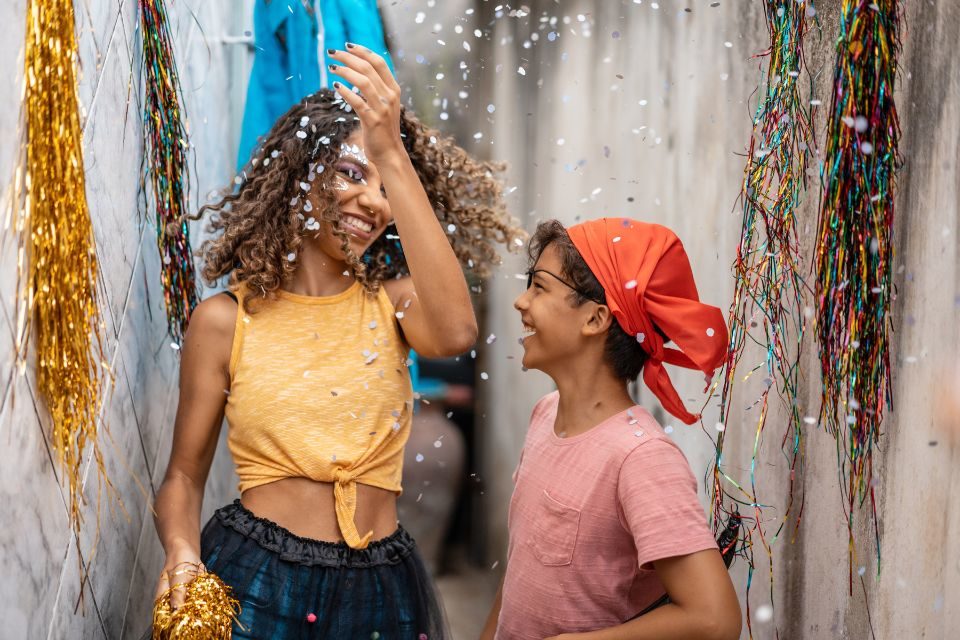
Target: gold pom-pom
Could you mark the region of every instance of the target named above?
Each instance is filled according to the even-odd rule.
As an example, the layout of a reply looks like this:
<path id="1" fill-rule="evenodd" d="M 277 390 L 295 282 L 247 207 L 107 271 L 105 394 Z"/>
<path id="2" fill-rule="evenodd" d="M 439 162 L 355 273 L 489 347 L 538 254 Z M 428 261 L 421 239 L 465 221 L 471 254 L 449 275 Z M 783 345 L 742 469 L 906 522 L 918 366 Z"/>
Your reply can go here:
<path id="1" fill-rule="evenodd" d="M 183 604 L 175 610 L 171 607 L 170 598 L 173 588 L 169 589 L 157 599 L 153 613 L 152 640 L 227 640 L 231 638 L 233 624 L 240 612 L 239 602 L 232 597 L 230 588 L 215 574 L 201 570 L 186 586 L 185 598 Z"/>

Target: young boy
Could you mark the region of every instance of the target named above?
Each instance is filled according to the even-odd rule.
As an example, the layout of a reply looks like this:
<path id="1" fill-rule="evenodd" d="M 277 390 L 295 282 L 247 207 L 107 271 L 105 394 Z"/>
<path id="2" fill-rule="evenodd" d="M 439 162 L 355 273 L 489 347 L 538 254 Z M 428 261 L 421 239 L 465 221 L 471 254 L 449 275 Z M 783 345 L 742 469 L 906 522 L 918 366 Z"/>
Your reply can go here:
<path id="1" fill-rule="evenodd" d="M 699 417 L 686 411 L 663 366 L 665 362 L 710 373 L 721 364 L 726 352 L 727 332 L 721 310 L 700 303 L 687 256 L 678 238 L 664 226 L 611 217 L 565 228 L 555 220 L 540 224 L 530 245 L 528 288 L 515 302 L 525 328 L 523 365 L 549 374 L 559 389 L 536 403 L 517 472 L 509 514 L 509 546 L 506 573 L 482 636 L 483 640 L 540 640 L 554 638 L 589 640 L 665 638 L 738 639 L 742 618 L 735 592 L 697 497 L 697 483 L 684 456 L 646 410 L 633 404 L 626 385 L 640 374 L 668 412 L 690 425 Z M 639 616 L 666 592 L 672 602 Z M 673 341 L 680 350 L 663 348 L 666 341 Z"/>

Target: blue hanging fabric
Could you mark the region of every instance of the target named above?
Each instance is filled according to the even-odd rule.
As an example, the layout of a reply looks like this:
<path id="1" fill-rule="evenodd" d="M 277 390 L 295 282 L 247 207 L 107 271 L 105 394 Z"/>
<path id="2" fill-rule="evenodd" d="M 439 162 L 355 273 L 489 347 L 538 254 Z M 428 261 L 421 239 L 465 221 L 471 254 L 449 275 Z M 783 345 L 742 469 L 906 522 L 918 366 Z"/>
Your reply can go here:
<path id="1" fill-rule="evenodd" d="M 249 82 L 237 159 L 238 171 L 246 164 L 257 143 L 257 139 L 268 132 L 278 118 L 293 105 L 325 84 L 325 66 L 321 67 L 324 45 L 320 28 L 319 9 L 315 0 L 256 0 L 254 8 L 254 35 L 256 50 Z"/>
<path id="2" fill-rule="evenodd" d="M 376 0 L 319 0 L 323 27 L 323 37 L 325 48 L 344 50 L 346 42 L 358 44 L 368 48 L 384 57 L 391 71 L 395 76 L 395 69 L 386 45 L 384 27 Z M 335 80 L 350 86 L 343 78 L 328 73 L 326 86 L 330 87 Z M 331 63 L 338 64 L 326 54 L 324 49 L 325 67 Z"/>

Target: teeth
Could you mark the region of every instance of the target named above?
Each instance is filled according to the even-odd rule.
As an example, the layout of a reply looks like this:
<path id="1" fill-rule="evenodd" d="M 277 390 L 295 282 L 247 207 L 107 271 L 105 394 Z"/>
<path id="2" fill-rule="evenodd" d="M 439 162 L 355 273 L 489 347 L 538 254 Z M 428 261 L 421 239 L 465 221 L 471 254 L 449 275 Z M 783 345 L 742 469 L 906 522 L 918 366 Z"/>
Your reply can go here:
<path id="1" fill-rule="evenodd" d="M 369 223 L 359 219 L 352 216 L 345 216 L 342 220 L 344 224 L 351 226 L 355 228 L 364 232 L 368 233 L 373 230 L 373 225 Z"/>
<path id="2" fill-rule="evenodd" d="M 536 330 L 532 327 L 528 325 L 524 325 L 523 328 L 523 333 L 526 335 L 532 335 L 536 333 Z"/>

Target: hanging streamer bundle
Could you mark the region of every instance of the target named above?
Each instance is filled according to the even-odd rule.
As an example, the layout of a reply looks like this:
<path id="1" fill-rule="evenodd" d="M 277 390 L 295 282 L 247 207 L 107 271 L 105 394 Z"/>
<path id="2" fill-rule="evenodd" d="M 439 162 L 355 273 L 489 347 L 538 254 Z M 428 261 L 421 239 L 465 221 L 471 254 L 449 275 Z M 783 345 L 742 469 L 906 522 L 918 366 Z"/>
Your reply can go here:
<path id="1" fill-rule="evenodd" d="M 77 80 L 77 48 L 73 0 L 30 0 L 27 9 L 23 98 L 25 134 L 15 181 L 16 227 L 18 242 L 18 282 L 16 336 L 17 361 L 21 373 L 26 369 L 30 338 L 36 341 L 36 382 L 39 394 L 48 408 L 52 425 L 51 443 L 62 469 L 61 481 L 69 488 L 68 507 L 71 527 L 79 534 L 82 497 L 82 466 L 89 445 L 102 479 L 106 481 L 102 455 L 97 444 L 97 419 L 102 401 L 104 361 L 102 330 L 97 291 L 98 266 L 91 218 L 86 198 Z"/>
<path id="2" fill-rule="evenodd" d="M 176 67 L 164 0 L 140 0 L 145 88 L 143 119 L 145 140 L 144 181 L 149 180 L 153 198 L 158 247 L 161 259 L 161 275 L 167 314 L 168 332 L 179 344 L 185 332 L 192 310 L 199 301 L 187 220 L 184 216 L 188 191 L 188 137 L 181 106 L 182 93 Z"/>
<path id="3" fill-rule="evenodd" d="M 800 75 L 805 66 L 803 42 L 816 13 L 811 4 L 794 0 L 765 0 L 764 8 L 770 41 L 769 49 L 757 55 L 767 58 L 766 80 L 754 119 L 740 197 L 743 214 L 741 236 L 733 268 L 735 279 L 734 297 L 729 314 L 730 339 L 721 395 L 721 419 L 725 425 L 731 415 L 736 372 L 748 341 L 764 349 L 763 361 L 750 369 L 744 380 L 762 368 L 765 376 L 762 393 L 746 410 L 754 413 L 755 433 L 748 484 L 729 475 L 723 465 L 724 430 L 717 435 L 711 491 L 714 529 L 718 529 L 741 505 L 749 509 L 742 514 L 752 523 L 744 529 L 743 552 L 749 561 L 748 596 L 754 569 L 753 544 L 758 541 L 768 553 L 771 601 L 773 585 L 772 543 L 779 537 L 793 509 L 795 473 L 803 453 L 803 417 L 797 404 L 800 347 L 804 332 L 803 297 L 809 290 L 802 277 L 796 213 L 806 186 L 807 169 L 813 145 L 812 125 L 813 110 L 801 96 Z M 787 417 L 785 432 L 776 438 L 791 467 L 786 509 L 775 518 L 778 524 L 772 534 L 762 524 L 771 517 L 761 515 L 766 506 L 759 499 L 755 470 L 771 405 L 771 390 L 778 397 Z M 735 503 L 732 510 L 723 503 L 728 499 Z M 750 602 L 747 596 L 748 620 L 750 626 Z"/>
<path id="4" fill-rule="evenodd" d="M 874 524 L 878 572 L 880 557 L 880 545 L 873 488 L 873 451 L 879 437 L 884 408 L 892 404 L 889 352 L 890 306 L 892 295 L 892 242 L 895 172 L 899 164 L 898 143 L 900 131 L 893 97 L 900 43 L 900 9 L 896 0 L 846 0 L 842 3 L 833 92 L 822 175 L 823 191 L 819 220 L 816 264 L 818 305 L 816 327 L 822 375 L 822 419 L 837 441 L 838 468 L 847 511 L 851 589 L 854 557 L 854 512 L 869 496 Z"/>

